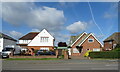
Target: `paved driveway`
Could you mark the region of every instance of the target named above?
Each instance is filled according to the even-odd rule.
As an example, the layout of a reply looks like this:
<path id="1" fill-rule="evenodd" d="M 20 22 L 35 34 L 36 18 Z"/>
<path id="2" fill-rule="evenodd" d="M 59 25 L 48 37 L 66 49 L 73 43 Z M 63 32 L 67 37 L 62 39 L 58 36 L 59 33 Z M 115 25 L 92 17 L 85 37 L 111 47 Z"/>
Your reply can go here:
<path id="1" fill-rule="evenodd" d="M 22 61 L 14 60 L 13 61 L 7 60 L 3 60 L 3 68 L 1 69 L 8 70 L 118 70 L 118 64 L 117 60 L 79 60 L 75 59 L 77 60 L 69 59 L 71 60 L 20 60 Z"/>

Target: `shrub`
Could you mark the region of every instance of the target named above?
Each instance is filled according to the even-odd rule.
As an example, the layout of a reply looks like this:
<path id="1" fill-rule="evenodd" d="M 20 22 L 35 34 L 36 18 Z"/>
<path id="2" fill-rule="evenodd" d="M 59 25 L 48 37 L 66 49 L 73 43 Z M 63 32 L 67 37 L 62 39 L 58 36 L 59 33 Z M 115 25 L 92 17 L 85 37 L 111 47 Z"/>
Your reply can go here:
<path id="1" fill-rule="evenodd" d="M 89 50 L 89 51 L 86 52 L 84 56 L 84 57 L 88 57 L 90 52 L 93 52 Z"/>
<path id="2" fill-rule="evenodd" d="M 38 51 L 39 50 L 34 50 L 33 53 L 37 53 Z"/>
<path id="3" fill-rule="evenodd" d="M 117 51 L 107 51 L 105 52 L 90 52 L 89 56 L 92 58 L 120 58 L 120 54 L 119 56 L 120 52 L 120 51 L 116 52 Z"/>

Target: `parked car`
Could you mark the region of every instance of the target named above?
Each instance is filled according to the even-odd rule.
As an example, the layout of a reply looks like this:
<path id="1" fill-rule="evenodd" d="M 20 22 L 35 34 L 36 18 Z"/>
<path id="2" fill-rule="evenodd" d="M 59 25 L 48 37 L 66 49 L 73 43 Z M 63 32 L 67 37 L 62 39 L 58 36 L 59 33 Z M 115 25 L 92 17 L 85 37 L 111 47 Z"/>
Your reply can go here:
<path id="1" fill-rule="evenodd" d="M 40 50 L 36 53 L 37 57 L 39 55 L 55 55 L 55 53 L 51 51 L 48 51 Z"/>
<path id="2" fill-rule="evenodd" d="M 9 58 L 9 55 L 13 53 L 13 55 L 20 54 L 21 47 L 12 45 L 10 45 L 6 46 L 2 51 L 1 54 L 2 58 Z"/>

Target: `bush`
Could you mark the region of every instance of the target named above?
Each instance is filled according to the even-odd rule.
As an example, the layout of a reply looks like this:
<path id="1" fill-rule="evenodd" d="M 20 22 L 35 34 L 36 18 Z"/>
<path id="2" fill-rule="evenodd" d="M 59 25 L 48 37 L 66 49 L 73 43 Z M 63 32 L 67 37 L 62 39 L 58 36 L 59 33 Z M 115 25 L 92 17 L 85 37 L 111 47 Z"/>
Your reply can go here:
<path id="1" fill-rule="evenodd" d="M 84 57 L 88 57 L 90 52 L 93 52 L 89 50 L 89 51 L 86 52 L 84 56 Z"/>
<path id="2" fill-rule="evenodd" d="M 33 53 L 37 53 L 38 51 L 39 50 L 34 50 Z"/>
<path id="3" fill-rule="evenodd" d="M 116 52 L 120 51 L 120 47 L 119 48 L 115 48 L 114 50 L 111 51 L 118 51 Z"/>
<path id="4" fill-rule="evenodd" d="M 118 51 L 107 51 L 105 52 L 90 52 L 89 56 L 92 58 L 120 58 L 120 54 L 119 56 L 120 52 L 120 51 L 116 52 Z"/>

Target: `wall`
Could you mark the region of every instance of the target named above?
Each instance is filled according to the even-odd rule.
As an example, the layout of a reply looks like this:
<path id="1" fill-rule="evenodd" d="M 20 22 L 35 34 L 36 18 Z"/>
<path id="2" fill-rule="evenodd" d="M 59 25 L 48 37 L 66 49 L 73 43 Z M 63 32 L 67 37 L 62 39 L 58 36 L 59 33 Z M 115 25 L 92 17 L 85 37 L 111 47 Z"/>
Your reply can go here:
<path id="1" fill-rule="evenodd" d="M 3 38 L 0 38 L 0 52 L 2 52 L 3 46 Z"/>
<path id="2" fill-rule="evenodd" d="M 101 45 L 92 35 L 81 45 L 82 47 L 83 45 L 83 49 L 81 53 L 84 55 L 88 50 L 87 49 L 91 50 L 92 52 L 94 48 L 100 48 L 98 49 L 102 50 Z M 94 39 L 94 42 L 90 43 L 88 41 L 89 38 L 92 39 Z"/>
<path id="3" fill-rule="evenodd" d="M 16 45 L 16 42 L 11 40 L 5 39 L 3 41 L 3 48 L 8 45 Z"/>
<path id="4" fill-rule="evenodd" d="M 114 40 L 111 45 L 109 42 L 104 42 L 104 50 L 107 50 L 112 49 L 114 44 L 116 44 L 116 42 Z"/>

